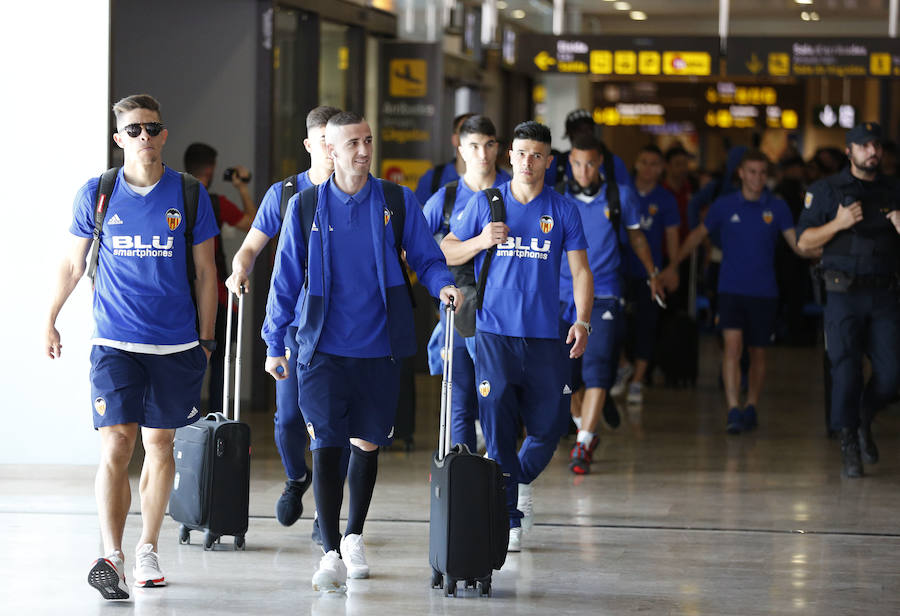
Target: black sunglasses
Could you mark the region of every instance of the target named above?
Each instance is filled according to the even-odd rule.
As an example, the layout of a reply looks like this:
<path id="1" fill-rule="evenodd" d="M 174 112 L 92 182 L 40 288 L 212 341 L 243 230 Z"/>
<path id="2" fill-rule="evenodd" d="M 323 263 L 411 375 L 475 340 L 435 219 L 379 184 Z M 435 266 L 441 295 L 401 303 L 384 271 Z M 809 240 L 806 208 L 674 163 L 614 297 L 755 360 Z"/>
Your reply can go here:
<path id="1" fill-rule="evenodd" d="M 157 122 L 147 122 L 145 123 L 134 123 L 124 126 L 119 132 L 124 131 L 130 138 L 136 138 L 140 136 L 143 128 L 145 129 L 149 137 L 155 137 L 160 134 L 164 127 L 163 123 Z"/>

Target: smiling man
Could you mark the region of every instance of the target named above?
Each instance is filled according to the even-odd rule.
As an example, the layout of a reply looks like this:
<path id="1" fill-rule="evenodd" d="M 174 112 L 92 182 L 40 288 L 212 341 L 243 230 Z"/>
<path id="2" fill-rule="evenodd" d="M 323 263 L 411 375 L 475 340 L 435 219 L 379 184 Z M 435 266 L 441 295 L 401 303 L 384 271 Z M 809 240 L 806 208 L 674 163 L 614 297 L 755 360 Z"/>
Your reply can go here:
<path id="1" fill-rule="evenodd" d="M 217 299 L 213 241 L 218 232 L 208 194 L 201 185 L 162 164 L 162 150 L 168 135 L 161 120 L 159 103 L 148 94 L 125 97 L 113 106 L 117 127 L 112 139 L 124 151 L 124 166 L 116 172 L 112 186 L 100 191 L 108 174 L 88 181 L 76 195 L 70 232 L 74 237 L 59 272 L 45 334 L 48 356 L 60 358 L 62 345 L 54 321 L 84 272 L 86 257 L 96 231 L 100 231 L 94 283 L 94 330 L 90 372 L 94 427 L 100 433 L 101 453 L 95 486 L 104 555 L 93 562 L 87 581 L 106 599 L 128 599 L 122 541 L 131 498 L 128 469 L 139 430 L 145 452 L 140 484 L 142 531 L 135 554 L 134 583 L 142 588 L 167 584 L 157 556 L 159 535 L 174 477 L 173 441 L 175 429 L 198 421 L 201 387 L 213 341 Z M 196 216 L 192 229 L 184 194 L 192 181 L 197 189 Z M 102 230 L 95 226 L 95 208 L 108 201 Z M 190 257 L 196 277 L 191 280 Z M 197 299 L 196 308 L 191 296 L 192 287 Z M 196 324 L 199 314 L 199 338 Z"/>
<path id="2" fill-rule="evenodd" d="M 422 284 L 445 304 L 452 298 L 458 308 L 463 299 L 427 227 L 418 202 L 410 190 L 370 176 L 372 153 L 372 135 L 367 121 L 353 112 L 341 112 L 328 121 L 325 135 L 328 154 L 334 162 L 334 174 L 325 182 L 295 195 L 289 202 L 273 271 L 262 335 L 268 347 L 266 370 L 277 380 L 292 378 L 295 368 L 300 400 L 313 458 L 313 487 L 325 554 L 312 580 L 313 589 L 332 592 L 345 590 L 347 577 L 364 579 L 370 575 L 362 534 L 376 479 L 379 447 L 392 443 L 399 390 L 400 359 L 415 353 L 412 305 L 394 234 L 400 228 L 399 243 Z M 338 529 L 344 482 L 340 461 L 349 441 L 351 451 L 347 477 L 349 488 L 348 522 L 343 540 Z M 284 335 L 297 314 L 297 352 L 290 365 L 284 351 Z M 402 216 L 403 226 L 391 221 Z"/>

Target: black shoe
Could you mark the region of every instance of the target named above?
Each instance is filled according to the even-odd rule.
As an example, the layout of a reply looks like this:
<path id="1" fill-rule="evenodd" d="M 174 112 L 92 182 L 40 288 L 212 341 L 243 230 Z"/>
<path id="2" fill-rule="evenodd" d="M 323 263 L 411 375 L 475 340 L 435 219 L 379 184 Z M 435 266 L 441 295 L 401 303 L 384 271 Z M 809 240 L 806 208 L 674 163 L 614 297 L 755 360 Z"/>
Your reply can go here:
<path id="1" fill-rule="evenodd" d="M 863 462 L 870 465 L 879 462 L 879 453 L 871 432 L 871 424 L 865 424 L 860 426 L 858 430 L 859 444 L 861 451 L 861 457 Z"/>
<path id="2" fill-rule="evenodd" d="M 307 471 L 305 480 L 300 481 L 290 480 L 286 481 L 285 489 L 276 504 L 276 518 L 283 526 L 291 526 L 299 519 L 303 512 L 302 497 L 311 484 L 311 472 Z"/>
<path id="3" fill-rule="evenodd" d="M 312 528 L 311 539 L 318 545 L 323 545 L 323 541 L 319 524 L 318 517 L 315 517 Z"/>
<path id="4" fill-rule="evenodd" d="M 849 428 L 842 428 L 840 435 L 840 440 L 842 460 L 842 476 L 848 478 L 858 478 L 863 476 L 863 468 L 861 459 L 859 438 L 856 430 Z"/>

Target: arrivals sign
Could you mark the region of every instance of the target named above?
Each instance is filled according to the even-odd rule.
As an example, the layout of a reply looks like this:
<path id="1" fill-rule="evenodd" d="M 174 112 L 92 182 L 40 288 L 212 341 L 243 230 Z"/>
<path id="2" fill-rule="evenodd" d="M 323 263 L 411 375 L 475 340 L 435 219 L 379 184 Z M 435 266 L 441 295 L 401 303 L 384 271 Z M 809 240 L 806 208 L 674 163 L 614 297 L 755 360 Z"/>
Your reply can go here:
<path id="1" fill-rule="evenodd" d="M 900 39 L 880 38 L 849 38 L 729 37 L 727 51 L 727 74 L 732 75 L 745 75 L 779 77 L 881 77 L 900 76 Z"/>
<path id="2" fill-rule="evenodd" d="M 380 75 L 379 118 L 377 135 L 381 177 L 406 186 L 414 190 L 419 179 L 433 164 L 439 153 L 434 150 L 439 143 L 440 119 L 439 113 L 443 79 L 442 50 L 438 44 L 382 41 Z"/>
<path id="3" fill-rule="evenodd" d="M 516 43 L 516 68 L 522 72 L 576 74 L 606 76 L 682 76 L 689 77 L 710 75 L 718 72 L 719 39 L 714 37 L 621 36 L 585 35 L 562 35 L 520 34 Z"/>

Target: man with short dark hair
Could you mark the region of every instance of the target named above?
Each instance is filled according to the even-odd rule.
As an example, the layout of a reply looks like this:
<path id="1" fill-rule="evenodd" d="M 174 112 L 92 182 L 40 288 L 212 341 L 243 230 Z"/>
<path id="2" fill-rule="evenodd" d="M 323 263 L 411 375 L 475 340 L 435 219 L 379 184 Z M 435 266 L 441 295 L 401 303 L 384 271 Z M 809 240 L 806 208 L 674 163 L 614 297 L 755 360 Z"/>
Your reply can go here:
<path id="1" fill-rule="evenodd" d="M 222 411 L 223 399 L 227 296 L 224 282 L 227 275 L 224 251 L 220 235 L 215 237 L 215 260 L 217 276 L 217 296 L 218 302 L 215 333 L 216 349 L 210 358 L 208 396 L 210 411 Z M 249 230 L 256 212 L 248 187 L 250 171 L 245 167 L 239 165 L 232 168 L 231 182 L 238 192 L 242 201 L 243 211 L 223 195 L 209 193 L 217 226 L 221 229 L 222 225 L 226 224 L 244 231 Z M 197 178 L 209 192 L 215 174 L 217 158 L 217 151 L 207 144 L 195 142 L 189 145 L 184 154 L 184 170 Z"/>
<path id="2" fill-rule="evenodd" d="M 460 140 L 459 132 L 462 125 L 466 120 L 475 115 L 474 113 L 463 113 L 453 118 L 453 132 L 451 136 L 451 143 L 454 149 L 454 158 L 448 162 L 442 163 L 427 171 L 421 176 L 416 186 L 415 195 L 421 204 L 425 204 L 430 197 L 442 186 L 450 182 L 455 181 L 464 175 L 466 169 L 465 161 L 459 152 Z"/>
<path id="3" fill-rule="evenodd" d="M 461 306 L 462 298 L 427 227 L 419 205 L 411 190 L 371 177 L 372 135 L 368 123 L 356 113 L 342 112 L 329 119 L 325 135 L 328 154 L 334 162 L 335 172 L 326 182 L 292 197 L 279 241 L 262 334 L 268 348 L 266 370 L 277 380 L 296 378 L 313 457 L 313 485 L 325 553 L 312 580 L 314 590 L 344 591 L 347 577 L 366 578 L 370 575 L 362 534 L 376 479 L 379 447 L 392 443 L 399 390 L 400 359 L 414 354 L 416 345 L 411 299 L 395 242 L 393 217 L 403 216 L 400 245 L 421 283 L 443 302 Z M 348 523 L 342 539 L 338 527 L 343 494 L 341 459 L 349 441 L 351 451 L 347 477 L 349 492 Z M 290 363 L 284 352 L 286 328 L 297 319 L 297 353 Z M 399 195 L 403 204 L 394 202 L 388 195 Z M 310 212 L 307 206 L 314 197 L 316 206 Z"/>
<path id="4" fill-rule="evenodd" d="M 566 259 L 571 271 L 576 316 L 564 335 L 572 358 L 582 355 L 590 332 L 592 279 L 586 253 L 587 246 L 578 212 L 570 201 L 542 182 L 547 168 L 552 162 L 550 129 L 536 122 L 526 121 L 515 128 L 510 156 L 513 166 L 513 179 L 498 189 L 504 204 L 505 221 L 494 221 L 488 195 L 483 191 L 473 195 L 463 212 L 451 220 L 451 231 L 440 244 L 451 266 L 475 259 L 476 275 L 480 275 L 487 249 L 497 246 L 486 279 L 482 306 L 476 318 L 476 380 L 479 384 L 479 413 L 489 455 L 507 474 L 507 502 L 510 518 L 509 551 L 521 550 L 523 516 L 527 525 L 533 517 L 531 484 L 549 462 L 568 421 L 565 411 L 560 413 L 563 382 L 559 348 L 559 296 L 561 263 Z M 521 421 L 528 433 L 520 449 L 516 451 Z"/>
<path id="5" fill-rule="evenodd" d="M 311 166 L 308 170 L 272 184 L 265 194 L 251 228 L 232 261 L 232 272 L 225 284 L 236 294 L 249 291 L 249 277 L 256 259 L 270 239 L 278 235 L 282 225 L 282 212 L 283 190 L 297 192 L 322 183 L 332 174 L 334 167 L 325 147 L 325 129 L 329 119 L 341 111 L 331 106 L 318 106 L 309 112 L 306 119 L 307 137 L 302 143 L 310 156 Z M 299 407 L 296 378 L 276 380 L 275 441 L 287 475 L 285 487 L 276 504 L 276 518 L 283 526 L 290 526 L 299 519 L 303 511 L 302 497 L 313 482 L 305 461 L 307 437 L 306 428 Z M 285 353 L 289 358 L 297 355 L 297 322 L 288 325 L 284 340 Z M 313 524 L 312 539 L 318 543 L 322 542 L 317 518 Z"/>
<path id="6" fill-rule="evenodd" d="M 832 368 L 831 427 L 840 432 L 843 477 L 854 478 L 863 476 L 863 463 L 876 464 L 879 455 L 871 431 L 872 418 L 896 395 L 900 378 L 897 357 L 900 346 L 900 314 L 897 273 L 900 268 L 900 209 L 900 181 L 880 174 L 882 131 L 877 123 L 863 123 L 848 131 L 846 138 L 849 166 L 839 173 L 813 184 L 806 194 L 798 226 L 800 233 L 798 243 L 803 249 L 823 249 L 822 266 L 827 295 L 824 318 L 826 345 Z M 863 387 L 863 355 L 870 358 L 872 375 Z"/>
<path id="7" fill-rule="evenodd" d="M 85 261 L 96 230 L 95 209 L 105 204 L 105 218 L 98 236 L 99 248 L 94 283 L 94 330 L 90 372 L 94 427 L 100 434 L 101 454 L 95 485 L 104 556 L 93 561 L 87 580 L 106 599 L 127 599 L 129 595 L 124 571 L 123 534 L 131 500 L 128 467 L 140 431 L 145 454 L 140 483 L 142 530 L 135 554 L 134 583 L 142 588 L 167 584 L 158 561 L 159 534 L 172 486 L 175 469 L 173 446 L 175 429 L 199 420 L 200 392 L 213 339 L 216 305 L 216 282 L 212 239 L 218 232 L 207 192 L 199 185 L 196 218 L 191 229 L 184 196 L 185 178 L 162 163 L 162 152 L 168 133 L 163 126 L 158 102 L 147 94 L 126 97 L 113 105 L 117 129 L 112 138 L 124 154 L 124 165 L 118 172 L 111 192 L 98 195 L 100 178 L 90 179 L 76 195 L 70 232 L 74 237 L 59 272 L 47 322 L 46 349 L 51 358 L 59 358 L 62 345 L 54 321 L 85 271 Z M 194 281 L 189 279 L 189 252 L 193 260 Z M 191 296 L 192 288 L 196 296 L 196 308 Z"/>
<path id="8" fill-rule="evenodd" d="M 482 115 L 473 115 L 462 124 L 459 131 L 459 154 L 465 162 L 465 174 L 457 181 L 446 184 L 426 202 L 423 210 L 429 229 L 438 241 L 448 234 L 452 219 L 461 213 L 473 195 L 486 188 L 500 186 L 511 179 L 505 171 L 497 171 L 496 162 L 499 148 L 494 125 L 490 119 Z M 478 408 L 474 360 L 474 335 L 465 338 L 458 334 L 454 337 L 453 390 L 451 417 L 451 444 L 464 443 L 474 453 L 477 449 L 475 422 Z M 450 268 L 455 277 L 458 286 L 468 285 L 470 289 L 474 281 L 474 265 L 470 262 Z M 443 340 L 444 315 L 443 311 L 431 339 Z M 428 363 L 441 367 L 440 348 L 429 348 L 432 353 Z M 453 200 L 453 204 L 447 204 L 448 192 Z"/>
<path id="9" fill-rule="evenodd" d="M 798 255 L 809 258 L 817 255 L 798 249 L 791 214 L 785 202 L 771 194 L 766 187 L 768 160 L 759 150 L 746 150 L 738 166 L 739 190 L 719 198 L 712 204 L 703 222 L 688 235 L 677 256 L 676 262 L 684 260 L 709 233 L 720 235 L 723 256 L 718 286 L 718 313 L 716 318 L 724 340 L 722 375 L 728 407 L 726 429 L 729 435 L 754 430 L 757 425 L 757 406 L 765 375 L 765 350 L 772 342 L 777 309 L 778 293 L 774 269 L 775 243 L 778 235 L 782 235 L 787 243 Z M 739 404 L 740 384 L 740 358 L 744 344 L 748 348 L 750 359 L 746 404 L 742 411 Z"/>

